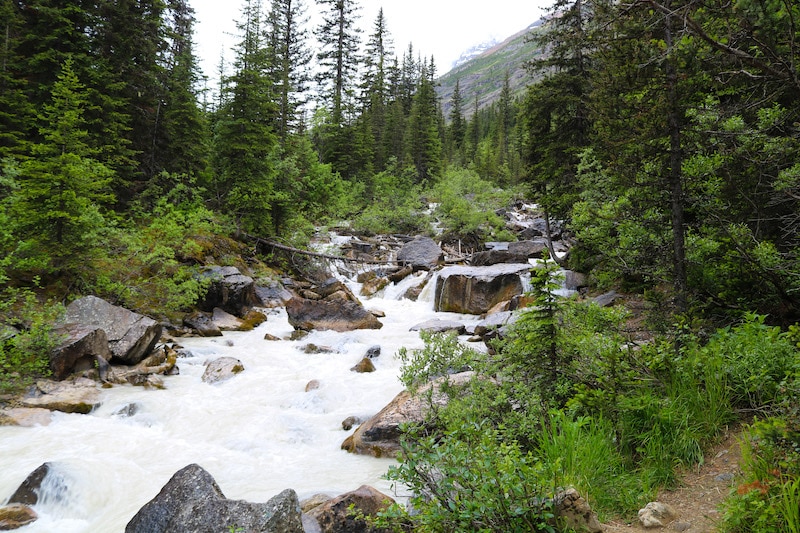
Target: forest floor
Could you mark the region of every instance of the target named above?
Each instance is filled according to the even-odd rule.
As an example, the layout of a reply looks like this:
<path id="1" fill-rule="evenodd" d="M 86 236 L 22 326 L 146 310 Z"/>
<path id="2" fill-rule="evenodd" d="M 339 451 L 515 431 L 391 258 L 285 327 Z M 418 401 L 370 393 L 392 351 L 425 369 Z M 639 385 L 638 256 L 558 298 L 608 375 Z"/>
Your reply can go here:
<path id="1" fill-rule="evenodd" d="M 739 440 L 741 433 L 740 428 L 731 428 L 724 436 L 719 443 L 706 453 L 706 459 L 703 464 L 681 472 L 679 486 L 671 490 L 662 490 L 655 500 L 670 505 L 679 515 L 663 529 L 645 529 L 634 516 L 631 523 L 620 521 L 613 521 L 602 524 L 604 533 L 631 533 L 661 531 L 676 531 L 686 533 L 712 533 L 718 531 L 717 526 L 722 517 L 719 507 L 738 477 L 741 454 Z"/>

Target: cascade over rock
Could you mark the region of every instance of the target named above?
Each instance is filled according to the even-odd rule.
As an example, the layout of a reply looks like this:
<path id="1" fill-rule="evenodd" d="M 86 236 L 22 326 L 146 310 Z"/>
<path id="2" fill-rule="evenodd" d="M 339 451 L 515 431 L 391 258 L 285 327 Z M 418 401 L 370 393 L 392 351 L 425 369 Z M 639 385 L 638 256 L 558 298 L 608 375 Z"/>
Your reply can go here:
<path id="1" fill-rule="evenodd" d="M 125 529 L 125 533 L 219 533 L 228 531 L 233 526 L 245 531 L 279 533 L 304 533 L 297 494 L 291 489 L 285 490 L 265 503 L 252 503 L 240 500 L 230 500 L 226 498 L 212 476 L 197 464 L 190 464 L 177 472 L 154 498 L 142 507 L 128 523 Z"/>

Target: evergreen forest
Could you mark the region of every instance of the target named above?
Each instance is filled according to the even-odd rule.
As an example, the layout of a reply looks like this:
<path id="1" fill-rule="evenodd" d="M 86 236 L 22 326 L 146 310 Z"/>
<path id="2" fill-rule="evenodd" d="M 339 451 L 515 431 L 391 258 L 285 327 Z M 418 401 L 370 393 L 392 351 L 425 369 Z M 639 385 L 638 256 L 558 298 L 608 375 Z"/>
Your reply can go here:
<path id="1" fill-rule="evenodd" d="M 488 360 L 447 337 L 431 336 L 425 350 L 407 354 L 403 382 L 412 389 L 455 368 L 469 368 L 486 377 L 449 391 L 453 399 L 422 427 L 407 427 L 401 461 L 388 475 L 415 489 L 414 512 L 392 507 L 378 519 L 381 526 L 404 531 L 559 531 L 548 496 L 564 485 L 584 490 L 601 517 L 629 516 L 660 488 L 675 485 L 677 469 L 702 462 L 704 450 L 730 426 L 742 427 L 746 452 L 742 476 L 721 513 L 720 532 L 800 532 L 800 4 L 791 0 L 555 0 L 545 20 L 525 37 L 534 52 L 524 61 L 527 83 L 513 91 L 509 71 L 498 72 L 499 97 L 479 106 L 478 90 L 464 91 L 458 80 L 445 105 L 437 94 L 438 66 L 412 46 L 396 51 L 383 10 L 362 33 L 358 0 L 316 0 L 321 22 L 310 27 L 307 0 L 244 0 L 231 64 L 221 62 L 213 88 L 200 70 L 194 48 L 191 0 L 0 0 L 0 393 L 16 391 L 46 371 L 54 320 L 70 300 L 87 293 L 167 321 L 191 309 L 206 288 L 196 271 L 209 262 L 241 262 L 269 277 L 292 267 L 284 256 L 253 253 L 252 235 L 301 248 L 327 227 L 344 227 L 356 234 L 432 234 L 430 203 L 444 230 L 438 239 L 472 246 L 510 238 L 497 211 L 520 199 L 536 203 L 547 219 L 564 225 L 574 244 L 562 266 L 587 274 L 595 291 L 615 289 L 648 303 L 646 322 L 655 340 L 639 346 L 626 337 L 626 311 L 557 299 L 550 275 L 534 275 L 532 306 Z"/>

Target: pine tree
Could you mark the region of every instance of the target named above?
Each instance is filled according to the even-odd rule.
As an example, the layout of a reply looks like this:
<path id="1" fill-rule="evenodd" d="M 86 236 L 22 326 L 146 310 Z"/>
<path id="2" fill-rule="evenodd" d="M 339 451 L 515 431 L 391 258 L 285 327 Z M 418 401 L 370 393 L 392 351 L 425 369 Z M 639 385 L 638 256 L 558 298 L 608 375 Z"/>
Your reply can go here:
<path id="1" fill-rule="evenodd" d="M 24 65 L 24 58 L 20 56 L 18 50 L 24 29 L 24 21 L 19 9 L 12 0 L 1 0 L 0 5 L 0 29 L 2 40 L 0 44 L 0 159 L 13 155 L 18 157 L 24 153 L 24 143 L 32 137 L 35 121 L 34 107 L 28 97 L 28 72 Z"/>
<path id="2" fill-rule="evenodd" d="M 435 70 L 432 58 L 429 66 L 422 62 L 422 68 L 416 92 L 414 96 L 406 134 L 407 151 L 416 170 L 416 179 L 418 183 L 424 183 L 432 181 L 440 175 L 442 162 L 442 150 L 439 123 L 439 110 L 434 85 Z"/>
<path id="3" fill-rule="evenodd" d="M 308 20 L 304 0 L 273 0 L 272 8 L 268 17 L 269 49 L 269 63 L 278 105 L 277 134 L 284 143 L 288 135 L 302 126 L 302 118 L 298 116 L 299 109 L 308 102 L 308 91 L 311 80 L 309 68 L 312 56 L 308 43 L 308 32 L 304 27 Z"/>
<path id="4" fill-rule="evenodd" d="M 450 159 L 463 164 L 463 149 L 466 131 L 466 126 L 463 111 L 463 100 L 460 88 L 460 79 L 457 79 L 451 99 L 451 106 L 449 115 L 450 123 L 448 138 L 450 146 Z"/>
<path id="5" fill-rule="evenodd" d="M 30 242 L 40 255 L 49 258 L 49 273 L 59 274 L 75 273 L 85 261 L 85 254 L 95 245 L 89 240 L 91 233 L 104 224 L 98 207 L 113 200 L 108 191 L 113 172 L 93 157 L 98 153 L 87 144 L 89 137 L 83 115 L 86 104 L 85 89 L 74 72 L 72 59 L 67 58 L 52 90 L 52 100 L 43 106 L 40 133 L 43 141 L 32 146 L 32 157 L 21 164 L 18 179 L 20 186 L 11 203 L 20 240 Z"/>
<path id="6" fill-rule="evenodd" d="M 358 52 L 359 44 L 359 31 L 356 25 L 358 6 L 354 0 L 317 0 L 323 9 L 322 22 L 316 33 L 321 49 L 317 56 L 320 70 L 317 76 L 321 96 L 330 113 L 332 123 L 336 128 L 353 120 L 354 116 L 354 82 L 359 64 Z"/>
<path id="7" fill-rule="evenodd" d="M 389 156 L 386 140 L 387 136 L 387 118 L 389 99 L 388 62 L 392 53 L 391 42 L 382 8 L 381 8 L 373 26 L 373 32 L 370 36 L 366 47 L 364 61 L 364 79 L 362 85 L 362 99 L 363 113 L 369 125 L 370 144 L 372 148 L 372 160 L 374 169 L 380 171 L 385 169 Z"/>
<path id="8" fill-rule="evenodd" d="M 213 160 L 215 175 L 210 186 L 218 207 L 227 211 L 247 230 L 262 234 L 273 230 L 272 209 L 279 209 L 274 203 L 278 198 L 275 187 L 278 146 L 274 129 L 277 113 L 269 70 L 267 49 L 262 16 L 261 0 L 247 0 L 243 13 L 244 20 L 237 25 L 242 33 L 241 40 L 237 46 L 232 75 L 224 81 L 223 105 L 217 113 L 214 136 Z"/>

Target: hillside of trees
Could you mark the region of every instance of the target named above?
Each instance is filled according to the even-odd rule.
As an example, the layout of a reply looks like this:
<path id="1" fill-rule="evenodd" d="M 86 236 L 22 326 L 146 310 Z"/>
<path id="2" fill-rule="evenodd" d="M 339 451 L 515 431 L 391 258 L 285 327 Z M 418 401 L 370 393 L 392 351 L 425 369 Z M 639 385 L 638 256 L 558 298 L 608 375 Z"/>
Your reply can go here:
<path id="1" fill-rule="evenodd" d="M 742 413 L 767 417 L 749 481 L 770 485 L 745 494 L 733 505 L 729 531 L 749 531 L 746 524 L 762 520 L 766 531 L 799 531 L 800 519 L 775 510 L 782 493 L 797 507 L 800 418 L 797 411 L 800 292 L 800 71 L 800 5 L 790 0 L 556 0 L 545 23 L 527 36 L 526 49 L 541 51 L 524 60 L 529 83 L 521 94 L 512 90 L 511 71 L 502 72 L 499 93 L 490 106 L 478 107 L 480 95 L 455 80 L 446 113 L 435 89 L 439 74 L 434 58 L 395 48 L 382 10 L 367 32 L 358 32 L 358 0 L 316 0 L 324 15 L 318 27 L 309 26 L 304 0 L 244 1 L 232 65 L 221 65 L 219 88 L 208 93 L 193 50 L 193 13 L 189 0 L 96 1 L 0 0 L 0 102 L 0 374 L 9 388 L 47 371 L 41 357 L 52 341 L 48 327 L 64 302 L 90 293 L 166 320 L 190 309 L 205 288 L 193 273 L 206 262 L 249 261 L 266 275 L 285 266 L 278 257 L 255 257 L 238 237 L 249 233 L 301 246 L 321 227 L 344 224 L 359 234 L 432 232 L 424 207 L 436 201 L 447 238 L 476 244 L 505 236 L 493 210 L 518 197 L 536 202 L 549 219 L 563 221 L 576 242 L 566 266 L 589 275 L 594 288 L 635 293 L 651 304 L 650 327 L 664 342 L 624 362 L 616 350 L 597 352 L 596 375 L 580 374 L 568 354 L 591 352 L 588 341 L 618 343 L 616 320 L 553 306 L 545 280 L 539 285 L 540 311 L 505 348 L 505 359 L 480 363 L 439 339 L 431 347 L 462 358 L 457 362 L 500 376 L 516 368 L 527 391 L 505 389 L 509 396 L 550 400 L 505 411 L 513 425 L 494 419 L 485 387 L 474 394 L 484 404 L 462 406 L 443 421 L 453 437 L 447 456 L 457 461 L 478 449 L 503 478 L 512 462 L 539 481 L 543 442 L 528 438 L 543 427 L 608 433 L 620 464 L 649 457 L 645 440 L 618 440 L 650 418 L 661 416 L 661 430 L 686 434 L 686 427 L 662 417 L 680 412 L 672 387 L 712 392 L 712 384 L 733 392 L 724 398 L 731 410 L 702 431 L 709 437 Z M 518 525 L 531 517 L 482 492 L 471 495 L 503 516 L 478 527 L 481 508 L 451 516 L 446 498 L 469 481 L 462 479 L 443 492 L 442 506 L 397 518 L 429 530 L 535 530 Z M 398 478 L 419 489 L 425 461 L 441 451 L 438 437 L 418 435 Z M 688 452 L 671 460 L 648 484 L 669 483 L 668 469 L 700 458 Z M 634 386 L 643 375 L 657 385 L 650 396 Z M 553 380 L 529 373 L 531 361 L 539 362 Z M 561 329 L 570 326 L 587 334 L 567 339 Z M 753 388 L 754 381 L 772 384 L 765 396 Z M 695 404 L 700 412 L 715 403 L 706 397 Z M 480 413 L 480 431 L 467 430 Z M 730 361 L 740 348 L 749 358 Z M 767 356 L 753 346 L 774 346 Z M 704 361 L 719 365 L 715 375 Z"/>

